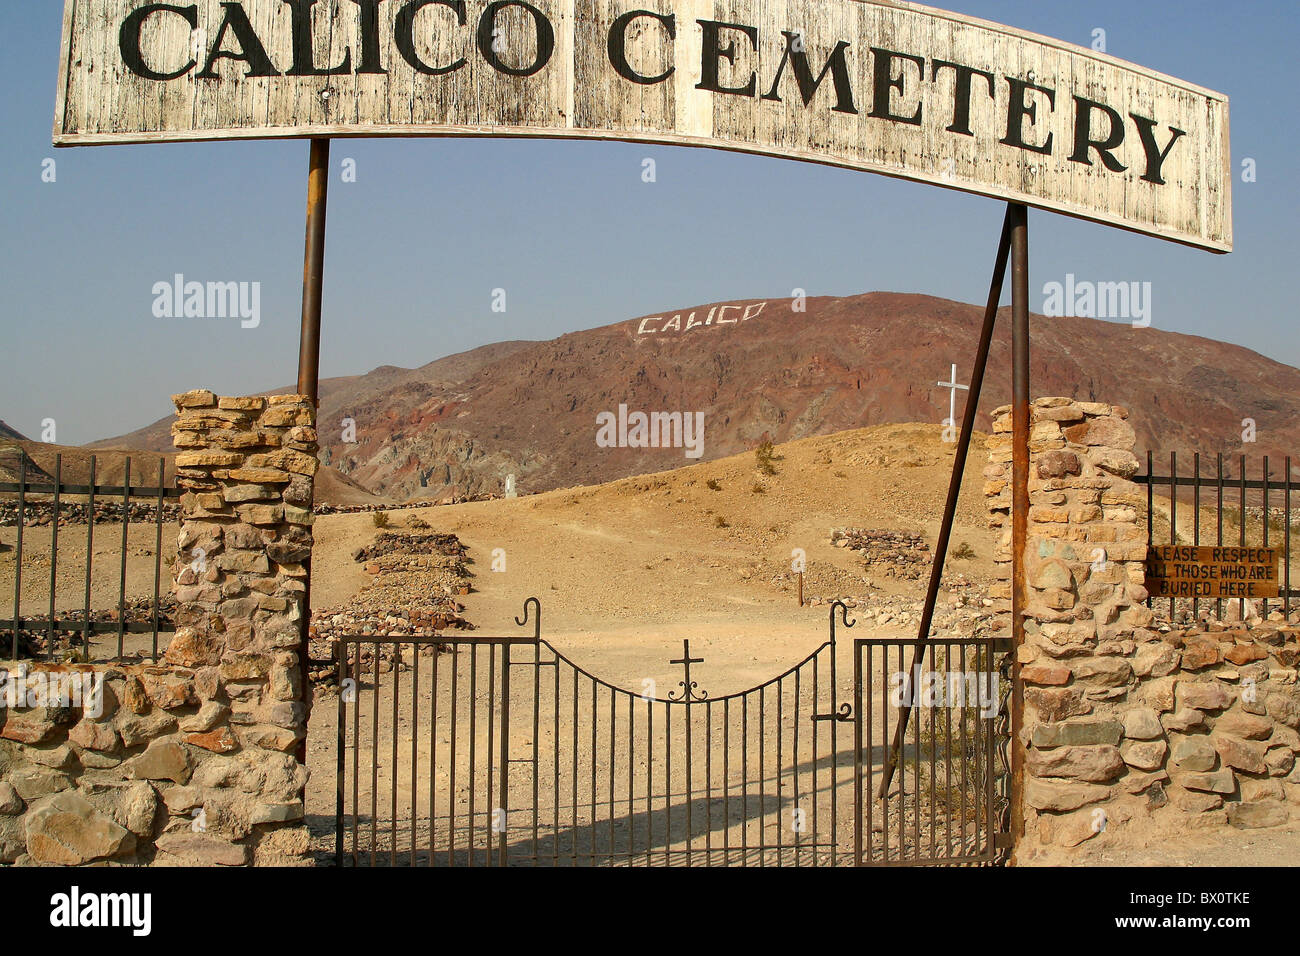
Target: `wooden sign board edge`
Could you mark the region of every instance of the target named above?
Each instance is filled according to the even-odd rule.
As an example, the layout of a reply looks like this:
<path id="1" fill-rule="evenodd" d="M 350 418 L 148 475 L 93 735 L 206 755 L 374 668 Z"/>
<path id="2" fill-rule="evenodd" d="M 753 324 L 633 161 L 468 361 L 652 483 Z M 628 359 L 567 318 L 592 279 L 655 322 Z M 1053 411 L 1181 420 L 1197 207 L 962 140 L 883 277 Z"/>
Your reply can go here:
<path id="1" fill-rule="evenodd" d="M 1019 202 L 1034 208 L 1222 254 L 1233 250 L 1232 190 L 1233 168 L 1230 146 L 1230 107 L 1227 95 L 1087 47 L 991 21 L 924 5 L 894 0 L 851 0 L 981 28 L 1111 65 L 1220 103 L 1222 108 L 1222 167 L 1224 239 L 1219 240 L 1179 231 L 1151 228 L 1110 215 L 1078 209 L 1011 190 L 993 190 L 981 184 L 966 186 L 938 176 L 833 160 L 819 154 L 738 145 L 725 140 L 670 134 L 636 136 L 605 131 L 527 127 L 475 127 L 386 124 L 361 128 L 347 125 L 300 126 L 281 129 L 210 129 L 186 132 L 68 134 L 64 130 L 70 67 L 69 58 L 76 0 L 65 0 L 60 56 L 60 70 L 52 144 L 58 148 L 88 146 L 229 141 L 334 138 L 522 138 L 609 141 L 657 145 L 700 147 L 792 160 L 874 173 L 1002 201 Z"/>
<path id="2" fill-rule="evenodd" d="M 1165 559 L 1151 553 L 1162 547 L 1193 547 L 1209 550 L 1217 548 L 1241 548 L 1241 545 L 1148 545 L 1148 554 L 1145 560 L 1147 564 L 1157 561 L 1168 564 L 1220 565 L 1218 566 L 1238 565 L 1249 567 L 1259 567 L 1264 566 L 1271 567 L 1276 571 L 1282 557 L 1283 549 L 1269 546 L 1260 546 L 1252 550 L 1265 550 L 1273 552 L 1272 560 L 1252 561 L 1220 561 L 1196 559 L 1182 560 L 1175 560 Z"/>
<path id="3" fill-rule="evenodd" d="M 1281 597 L 1281 586 L 1276 580 L 1261 582 L 1241 582 L 1265 587 L 1269 593 L 1259 594 L 1243 598 L 1239 595 L 1230 596 L 1217 594 L 1198 595 L 1194 597 L 1204 600 L 1260 600 L 1277 598 Z M 1160 594 L 1149 585 L 1162 582 L 1168 583 L 1190 579 L 1164 578 L 1145 578 L 1144 586 L 1153 600 L 1167 600 L 1171 598 L 1178 600 L 1190 600 L 1194 598 L 1178 595 Z M 1211 582 L 1217 584 L 1224 582 Z"/>

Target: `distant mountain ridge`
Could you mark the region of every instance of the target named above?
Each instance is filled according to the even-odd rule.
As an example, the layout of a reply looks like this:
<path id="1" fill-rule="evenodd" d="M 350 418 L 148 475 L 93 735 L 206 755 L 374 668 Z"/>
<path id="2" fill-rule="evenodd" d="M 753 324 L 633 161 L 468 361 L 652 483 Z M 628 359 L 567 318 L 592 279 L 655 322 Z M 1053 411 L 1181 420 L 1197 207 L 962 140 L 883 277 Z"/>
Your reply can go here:
<path id="1" fill-rule="evenodd" d="M 437 360 L 414 370 L 385 366 L 364 375 L 322 381 L 319 425 L 323 460 L 368 489 L 398 499 L 501 491 L 512 473 L 521 492 L 592 483 L 737 454 L 767 437 L 777 442 L 877 424 L 917 421 L 939 423 L 948 416 L 948 390 L 939 386 L 956 362 L 960 383 L 969 379 L 983 308 L 923 295 L 878 292 L 852 296 L 810 298 L 801 312 L 787 299 L 722 301 L 640 317 L 542 342 L 501 342 Z M 1062 395 L 1126 405 L 1138 434 L 1139 450 L 1268 455 L 1300 454 L 1300 371 L 1243 348 L 1195 336 L 1091 319 L 1032 317 L 1031 378 L 1033 395 Z M 598 447 L 597 415 L 618 413 L 620 405 L 645 412 L 704 412 L 703 459 L 687 459 L 682 448 Z M 1002 310 L 976 424 L 987 431 L 991 409 L 1010 400 L 1009 310 Z M 94 447 L 131 447 L 170 451 L 170 418 Z M 1256 421 L 1257 442 L 1242 445 L 1244 419 Z M 354 421 L 356 443 L 344 442 L 345 418 Z M 960 416 L 965 392 L 956 399 Z"/>

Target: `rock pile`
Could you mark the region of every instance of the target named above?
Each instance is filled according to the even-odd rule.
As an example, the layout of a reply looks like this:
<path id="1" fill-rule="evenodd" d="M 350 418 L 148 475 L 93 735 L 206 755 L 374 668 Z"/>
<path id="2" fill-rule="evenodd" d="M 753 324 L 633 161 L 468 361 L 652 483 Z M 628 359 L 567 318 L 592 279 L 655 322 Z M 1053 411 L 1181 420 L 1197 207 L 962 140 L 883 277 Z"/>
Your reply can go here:
<path id="1" fill-rule="evenodd" d="M 354 561 L 365 563 L 395 555 L 404 556 L 419 554 L 432 554 L 463 559 L 465 549 L 456 535 L 433 532 L 418 533 L 414 532 L 383 531 L 369 544 L 354 550 L 352 556 Z"/>
<path id="2" fill-rule="evenodd" d="M 844 528 L 832 530 L 830 542 L 834 546 L 847 548 L 861 553 L 868 569 L 880 576 L 911 580 L 917 580 L 929 574 L 933 556 L 928 544 L 922 535 L 905 531 Z"/>
<path id="3" fill-rule="evenodd" d="M 453 533 L 383 531 L 369 544 L 355 550 L 352 557 L 373 577 L 346 605 L 312 612 L 310 679 L 328 685 L 336 681 L 335 639 L 345 636 L 435 637 L 450 629 L 466 629 L 472 627 L 461 615 L 465 608 L 455 598 L 469 593 L 471 575 L 465 563 L 466 548 Z M 363 661 L 369 662 L 372 648 L 362 644 Z M 381 656 L 391 657 L 395 649 L 383 648 Z"/>
<path id="4" fill-rule="evenodd" d="M 319 515 L 349 514 L 383 512 L 430 507 L 434 504 L 429 501 L 419 501 L 394 504 L 373 504 L 341 505 L 321 504 L 315 505 L 314 512 Z"/>
<path id="5" fill-rule="evenodd" d="M 82 633 L 78 628 L 86 619 L 84 608 L 56 612 L 56 620 L 62 628 L 54 632 L 54 644 L 49 643 L 48 613 L 27 616 L 22 619 L 23 626 L 20 630 L 20 656 L 65 659 L 70 655 L 83 660 Z M 91 610 L 90 621 L 96 624 L 116 624 L 120 616 L 127 624 L 152 626 L 154 619 L 154 606 L 152 598 L 139 598 L 127 601 L 120 615 L 118 608 Z M 172 594 L 164 593 L 159 595 L 158 610 L 158 627 L 161 645 L 165 646 L 173 630 L 176 602 Z M 109 656 L 96 648 L 101 644 L 112 647 L 111 653 L 116 654 L 116 634 L 91 633 L 90 659 Z M 0 653 L 7 657 L 10 650 L 7 636 L 0 640 Z"/>
<path id="6" fill-rule="evenodd" d="M 54 517 L 54 507 L 52 501 L 27 499 L 24 504 L 23 517 L 24 527 L 42 527 L 52 525 Z M 60 528 L 69 525 L 83 525 L 87 523 L 88 507 L 85 503 L 60 501 L 58 512 Z M 96 524 L 122 523 L 122 502 L 97 502 L 94 507 L 94 520 Z M 127 507 L 127 523 L 153 522 L 157 520 L 159 510 L 156 501 L 152 504 L 132 502 Z M 16 527 L 19 509 L 17 500 L 0 501 L 0 527 Z M 161 510 L 163 522 L 175 522 L 179 520 L 181 512 L 180 506 L 172 502 L 164 502 Z"/>
<path id="7" fill-rule="evenodd" d="M 503 499 L 505 495 L 493 493 L 480 493 L 482 494 L 448 496 L 436 500 L 419 500 L 393 504 L 371 504 L 341 505 L 319 504 L 314 509 L 317 515 L 349 514 L 396 511 Z"/>
<path id="8" fill-rule="evenodd" d="M 313 505 L 312 511 L 316 516 L 397 511 L 501 499 L 501 494 L 481 494 L 470 496 L 449 497 L 436 501 L 417 501 L 393 504 L 334 505 L 322 503 Z M 24 527 L 43 527 L 53 524 L 54 506 L 48 495 L 43 495 L 40 499 L 29 498 L 24 502 Z M 85 503 L 63 500 L 59 506 L 59 526 L 86 525 L 88 508 Z M 122 502 L 97 501 L 94 508 L 95 524 L 120 524 L 122 520 Z M 158 517 L 157 503 L 138 502 L 134 501 L 127 506 L 127 523 L 155 522 Z M 16 500 L 0 500 L 0 527 L 16 527 L 18 518 L 18 504 Z M 163 522 L 174 523 L 181 519 L 181 507 L 173 501 L 165 501 L 161 509 Z"/>

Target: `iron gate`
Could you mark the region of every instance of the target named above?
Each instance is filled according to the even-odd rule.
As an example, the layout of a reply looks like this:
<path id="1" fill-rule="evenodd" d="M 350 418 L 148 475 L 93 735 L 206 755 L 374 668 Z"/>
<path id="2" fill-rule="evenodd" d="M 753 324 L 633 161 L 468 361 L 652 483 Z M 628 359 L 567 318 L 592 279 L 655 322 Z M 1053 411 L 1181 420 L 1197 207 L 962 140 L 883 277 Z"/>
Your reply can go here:
<path id="1" fill-rule="evenodd" d="M 993 639 L 975 638 L 917 644 L 913 639 L 855 640 L 852 703 L 838 703 L 835 619 L 853 627 L 843 603 L 832 605 L 828 639 L 800 662 L 760 685 L 716 698 L 700 687 L 691 667 L 704 663 L 684 641 L 677 686 L 663 695 L 648 680 L 639 692 L 617 687 L 582 668 L 540 636 L 540 603 L 530 597 L 519 625 L 534 624 L 532 637 L 347 637 L 336 645 L 339 687 L 335 855 L 339 865 L 517 866 L 990 864 L 999 860 L 1006 828 L 1006 675 L 996 671 Z"/>
<path id="2" fill-rule="evenodd" d="M 1010 658 L 993 638 L 934 639 L 919 645 L 914 639 L 865 638 L 854 641 L 855 779 L 855 857 L 859 865 L 986 865 L 1001 862 L 1009 845 L 1010 819 L 1008 745 L 1010 676 Z"/>
<path id="3" fill-rule="evenodd" d="M 697 682 L 691 666 L 703 663 L 684 642 L 677 687 L 663 695 L 648 683 L 638 692 L 617 687 L 586 671 L 540 636 L 540 603 L 530 597 L 519 625 L 534 624 L 532 637 L 348 637 L 337 643 L 339 692 L 335 853 L 339 865 L 831 865 L 849 860 L 838 806 L 852 780 L 848 740 L 849 705 L 837 706 L 834 625 L 829 639 L 792 668 L 749 690 L 713 698 Z"/>

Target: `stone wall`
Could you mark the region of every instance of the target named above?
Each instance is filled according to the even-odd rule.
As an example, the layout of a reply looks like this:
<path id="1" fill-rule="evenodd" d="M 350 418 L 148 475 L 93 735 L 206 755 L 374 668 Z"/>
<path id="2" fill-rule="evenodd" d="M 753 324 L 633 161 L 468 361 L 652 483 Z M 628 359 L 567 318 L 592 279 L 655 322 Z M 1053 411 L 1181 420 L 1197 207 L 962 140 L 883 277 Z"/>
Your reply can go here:
<path id="1" fill-rule="evenodd" d="M 306 731 L 310 693 L 302 677 L 298 653 L 311 537 L 313 479 L 317 466 L 313 407 L 304 396 L 221 398 L 200 389 L 173 397 L 179 414 L 173 428 L 183 518 L 173 570 L 177 629 L 161 660 L 113 664 L 10 664 L 0 734 L 0 862 L 75 864 L 103 861 L 165 865 L 234 865 L 302 862 L 309 847 L 302 800 L 308 772 L 293 756 Z M 50 694 L 52 674 L 57 685 L 75 677 L 75 686 Z"/>
<path id="2" fill-rule="evenodd" d="M 1145 490 L 1130 480 L 1139 468 L 1125 408 L 1064 398 L 1042 398 L 1032 403 L 1025 643 L 1019 653 L 1026 714 L 1020 743 L 1025 749 L 1025 835 L 1017 859 L 1029 863 L 1052 847 L 1075 847 L 1093 838 L 1120 843 L 1197 826 L 1265 827 L 1285 823 L 1299 807 L 1300 697 L 1296 684 L 1300 632 L 1280 619 L 1232 623 L 1203 619 L 1190 628 L 1159 621 L 1145 605 L 1144 562 L 1147 546 Z M 992 526 L 1001 531 L 996 598 L 1001 626 L 1010 627 L 1011 527 L 1011 414 L 1006 406 L 995 411 L 986 488 Z"/>

